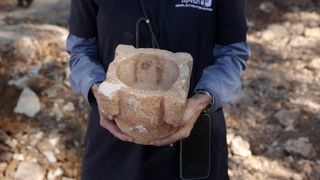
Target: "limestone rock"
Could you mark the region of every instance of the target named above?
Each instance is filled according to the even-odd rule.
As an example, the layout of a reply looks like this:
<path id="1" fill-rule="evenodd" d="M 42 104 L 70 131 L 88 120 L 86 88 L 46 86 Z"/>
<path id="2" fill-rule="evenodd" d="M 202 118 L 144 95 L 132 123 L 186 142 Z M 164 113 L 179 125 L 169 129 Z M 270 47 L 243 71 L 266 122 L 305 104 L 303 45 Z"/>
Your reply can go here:
<path id="1" fill-rule="evenodd" d="M 266 153 L 266 154 L 280 157 L 285 155 L 285 152 L 283 147 L 279 145 L 278 141 L 274 141 L 270 146 L 269 144 L 265 153 Z"/>
<path id="2" fill-rule="evenodd" d="M 260 2 L 259 9 L 260 10 L 265 13 L 270 13 L 276 9 L 275 5 L 271 2 L 269 1 L 265 1 L 261 3 Z"/>
<path id="3" fill-rule="evenodd" d="M 0 51 L 7 51 L 11 54 L 13 59 L 21 60 L 17 65 L 13 69 L 17 70 L 22 71 L 30 65 L 30 64 L 37 63 L 42 59 L 52 57 L 56 57 L 66 53 L 65 50 L 65 40 L 67 36 L 68 32 L 65 28 L 60 28 L 62 27 L 47 24 L 41 25 L 27 24 L 24 23 L 10 26 L 5 26 L 0 29 Z"/>
<path id="4" fill-rule="evenodd" d="M 24 88 L 19 98 L 17 105 L 14 110 L 15 113 L 19 113 L 27 115 L 29 117 L 34 117 L 40 110 L 40 102 L 38 97 L 32 90 L 28 88 Z"/>
<path id="5" fill-rule="evenodd" d="M 274 40 L 272 39 L 278 38 L 282 38 L 287 36 L 288 34 L 288 30 L 283 25 L 275 24 L 271 24 L 273 25 L 269 25 L 267 29 L 264 31 L 263 31 L 262 35 L 262 39 L 266 40 L 267 41 Z"/>
<path id="6" fill-rule="evenodd" d="M 306 28 L 304 35 L 307 37 L 314 38 L 320 40 L 320 28 L 318 27 L 316 28 Z"/>
<path id="7" fill-rule="evenodd" d="M 6 163 L 1 162 L 0 165 L 0 174 L 2 174 L 5 170 L 8 164 Z"/>
<path id="8" fill-rule="evenodd" d="M 25 160 L 25 156 L 23 154 L 17 153 L 19 154 L 14 154 L 13 157 L 14 160 L 22 161 Z"/>
<path id="9" fill-rule="evenodd" d="M 238 136 L 234 138 L 231 143 L 231 149 L 233 153 L 233 154 L 238 155 L 244 157 L 248 157 L 252 155 L 252 153 L 250 149 L 250 145 L 249 142 L 248 142 L 241 137 L 239 136 Z"/>
<path id="10" fill-rule="evenodd" d="M 58 96 L 59 86 L 60 85 L 55 85 L 43 91 L 43 95 L 44 95 L 50 98 L 56 98 Z"/>
<path id="11" fill-rule="evenodd" d="M 312 166 L 313 162 L 309 160 L 302 159 L 300 160 L 296 163 L 294 164 L 294 168 L 301 172 L 308 174 L 310 174 L 312 171 Z"/>
<path id="12" fill-rule="evenodd" d="M 13 86 L 11 85 L 18 87 L 16 88 L 22 89 L 26 87 L 27 87 L 27 82 L 29 81 L 29 77 L 27 76 L 22 77 L 17 79 L 12 79 L 8 81 L 8 85 Z"/>
<path id="13" fill-rule="evenodd" d="M 295 180 L 304 180 L 305 178 L 303 174 L 293 174 L 290 178 L 290 179 Z"/>
<path id="14" fill-rule="evenodd" d="M 311 175 L 311 177 L 312 177 L 316 180 L 316 179 L 320 179 L 320 165 L 315 165 L 313 169 L 313 171 Z"/>
<path id="15" fill-rule="evenodd" d="M 319 70 L 320 70 L 320 58 L 314 58 L 316 59 L 312 59 L 308 66 L 310 69 Z"/>
<path id="16" fill-rule="evenodd" d="M 43 152 L 46 151 L 52 151 L 54 148 L 51 143 L 43 139 L 44 140 L 42 140 L 38 142 L 37 141 L 37 145 L 36 143 L 38 149 Z"/>
<path id="17" fill-rule="evenodd" d="M 233 133 L 229 133 L 228 131 L 227 135 L 226 139 L 227 137 L 227 144 L 230 145 L 230 144 L 233 140 L 235 136 L 235 134 Z"/>
<path id="18" fill-rule="evenodd" d="M 21 162 L 18 167 L 14 177 L 15 180 L 42 180 L 44 178 L 44 174 L 41 168 L 38 164 L 26 162 Z"/>
<path id="19" fill-rule="evenodd" d="M 286 142 L 285 146 L 285 150 L 291 154 L 294 154 L 299 155 L 305 158 L 312 158 L 316 157 L 316 152 L 314 146 L 310 143 L 308 138 L 302 137 L 301 137 L 297 139 L 291 139 Z"/>
<path id="20" fill-rule="evenodd" d="M 63 170 L 60 168 L 58 168 L 54 171 L 50 170 L 47 175 L 47 179 L 49 180 L 53 180 L 58 179 L 56 178 L 63 175 Z"/>
<path id="21" fill-rule="evenodd" d="M 67 104 L 63 106 L 63 110 L 69 112 L 71 112 L 75 110 L 75 107 L 73 103 L 72 102 L 68 102 Z"/>
<path id="22" fill-rule="evenodd" d="M 291 32 L 293 32 L 293 34 L 298 35 L 299 35 L 299 36 L 304 34 L 305 28 L 304 24 L 302 23 L 295 23 L 297 24 L 293 24 L 290 29 Z"/>
<path id="23" fill-rule="evenodd" d="M 6 140 L 10 138 L 8 134 L 6 133 L 8 132 L 3 131 L 5 130 L 0 129 L 0 142 L 4 142 Z"/>
<path id="24" fill-rule="evenodd" d="M 168 51 L 155 49 L 135 49 L 133 46 L 119 45 L 116 50 L 115 60 L 110 65 L 107 74 L 107 80 L 100 85 L 98 92 L 98 102 L 105 114 L 113 115 L 117 124 L 122 131 L 133 137 L 136 143 L 143 144 L 147 144 L 150 140 L 162 138 L 175 132 L 176 128 L 172 126 L 180 123 L 181 117 L 184 110 L 188 92 L 192 66 L 192 57 L 186 53 L 173 53 Z"/>
<path id="25" fill-rule="evenodd" d="M 19 164 L 19 163 L 18 161 L 14 161 L 14 160 L 10 162 L 7 167 L 5 172 L 5 176 L 9 179 L 13 179 L 15 175 L 16 169 Z"/>
<path id="26" fill-rule="evenodd" d="M 59 137 L 53 137 L 49 139 L 48 142 L 50 143 L 52 147 L 56 147 L 56 145 L 57 145 L 59 141 Z"/>
<path id="27" fill-rule="evenodd" d="M 18 141 L 16 139 L 12 138 L 9 138 L 5 140 L 4 143 L 9 146 L 9 147 L 14 148 L 18 145 Z"/>
<path id="28" fill-rule="evenodd" d="M 39 75 L 33 75 L 31 76 L 27 75 L 19 78 L 15 78 L 8 81 L 8 85 L 17 87 L 19 89 L 23 89 L 28 87 L 35 91 L 35 92 L 39 92 L 42 91 L 52 84 L 53 84 L 53 82 L 47 78 L 43 76 Z"/>
<path id="29" fill-rule="evenodd" d="M 23 36 L 14 43 L 14 52 L 15 57 L 23 60 L 27 60 L 36 59 L 39 55 L 39 49 L 41 49 L 39 42 L 35 38 L 28 36 Z"/>
<path id="30" fill-rule="evenodd" d="M 41 153 L 43 153 L 49 162 L 49 163 L 53 163 L 57 161 L 55 156 L 53 152 L 51 151 L 44 151 Z"/>
<path id="31" fill-rule="evenodd" d="M 278 120 L 280 124 L 286 127 L 293 127 L 295 124 L 299 116 L 300 112 L 297 110 L 282 110 L 278 111 L 275 115 L 276 119 Z"/>
<path id="32" fill-rule="evenodd" d="M 10 152 L 3 152 L 2 148 L 1 150 L 0 157 L 0 161 L 3 162 L 11 162 L 12 158 L 13 158 L 13 154 Z"/>

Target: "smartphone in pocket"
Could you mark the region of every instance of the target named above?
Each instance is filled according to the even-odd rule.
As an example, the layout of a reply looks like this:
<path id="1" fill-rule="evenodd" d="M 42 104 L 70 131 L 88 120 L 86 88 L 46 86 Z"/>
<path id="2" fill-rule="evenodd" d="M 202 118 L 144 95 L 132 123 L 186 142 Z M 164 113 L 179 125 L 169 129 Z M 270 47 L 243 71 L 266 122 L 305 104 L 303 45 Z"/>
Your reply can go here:
<path id="1" fill-rule="evenodd" d="M 194 127 L 189 137 L 180 141 L 180 178 L 184 180 L 191 180 L 202 179 L 206 178 L 210 175 L 211 163 L 210 159 L 211 157 L 211 145 L 212 141 L 211 134 L 211 118 L 209 114 L 205 113 L 201 113 L 201 114 L 196 122 Z"/>

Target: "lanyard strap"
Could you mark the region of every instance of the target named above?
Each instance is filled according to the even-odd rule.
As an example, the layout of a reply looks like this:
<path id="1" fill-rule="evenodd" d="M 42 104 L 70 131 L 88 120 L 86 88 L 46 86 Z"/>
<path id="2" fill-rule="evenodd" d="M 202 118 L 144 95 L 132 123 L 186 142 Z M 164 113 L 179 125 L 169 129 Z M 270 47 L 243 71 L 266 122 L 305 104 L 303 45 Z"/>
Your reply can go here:
<path id="1" fill-rule="evenodd" d="M 139 18 L 136 23 L 136 48 L 139 48 L 140 44 L 140 36 L 139 38 L 140 26 L 141 22 L 145 22 L 147 24 L 150 34 L 151 32 L 152 44 L 152 48 L 156 48 L 159 49 L 160 47 L 157 39 L 154 33 L 154 31 L 152 27 L 150 19 L 147 15 L 143 2 L 143 0 L 140 0 L 140 5 L 142 9 L 144 16 L 144 17 Z"/>

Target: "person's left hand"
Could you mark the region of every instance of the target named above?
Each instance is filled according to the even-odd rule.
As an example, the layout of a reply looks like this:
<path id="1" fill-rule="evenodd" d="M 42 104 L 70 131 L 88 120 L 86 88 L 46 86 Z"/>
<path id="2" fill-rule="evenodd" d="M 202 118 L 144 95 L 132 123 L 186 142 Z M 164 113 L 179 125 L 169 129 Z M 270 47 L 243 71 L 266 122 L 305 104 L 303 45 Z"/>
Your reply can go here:
<path id="1" fill-rule="evenodd" d="M 207 95 L 203 94 L 197 94 L 187 100 L 186 106 L 182 120 L 181 126 L 179 126 L 178 130 L 173 134 L 166 137 L 162 139 L 150 141 L 150 145 L 158 146 L 162 146 L 171 144 L 181 139 L 187 138 L 190 134 L 192 129 L 193 129 L 194 125 L 200 114 L 212 101 L 211 97 Z"/>

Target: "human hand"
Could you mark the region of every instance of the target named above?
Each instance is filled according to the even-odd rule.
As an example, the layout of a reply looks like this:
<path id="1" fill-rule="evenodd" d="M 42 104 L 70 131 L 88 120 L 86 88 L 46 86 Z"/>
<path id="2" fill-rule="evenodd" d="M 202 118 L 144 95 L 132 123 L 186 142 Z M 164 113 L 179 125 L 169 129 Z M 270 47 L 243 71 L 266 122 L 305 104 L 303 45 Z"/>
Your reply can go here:
<path id="1" fill-rule="evenodd" d="M 115 137 L 123 141 L 128 142 L 133 142 L 133 138 L 126 134 L 122 132 L 115 122 L 114 119 L 114 117 L 105 113 L 104 113 L 102 109 L 100 109 L 99 103 L 101 96 L 100 92 L 98 92 L 98 88 L 99 86 L 100 85 L 96 84 L 92 86 L 92 92 L 97 100 L 99 113 L 100 117 L 100 125 L 107 130 Z"/>
<path id="2" fill-rule="evenodd" d="M 162 146 L 171 144 L 181 139 L 183 139 L 189 137 L 194 125 L 202 111 L 212 102 L 212 98 L 207 95 L 203 94 L 197 94 L 187 100 L 186 106 L 182 120 L 182 122 L 177 131 L 173 134 L 166 137 L 162 139 L 156 140 L 150 142 L 150 145 L 158 146 Z"/>

